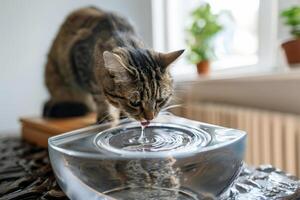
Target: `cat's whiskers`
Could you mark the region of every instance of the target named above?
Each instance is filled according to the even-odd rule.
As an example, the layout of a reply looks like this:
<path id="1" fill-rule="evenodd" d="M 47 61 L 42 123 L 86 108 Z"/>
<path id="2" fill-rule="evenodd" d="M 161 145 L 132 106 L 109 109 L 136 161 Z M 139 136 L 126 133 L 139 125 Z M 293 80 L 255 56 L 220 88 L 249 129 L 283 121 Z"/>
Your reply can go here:
<path id="1" fill-rule="evenodd" d="M 166 111 L 172 108 L 181 107 L 182 107 L 182 104 L 175 104 L 168 106 L 160 110 L 162 111 Z"/>

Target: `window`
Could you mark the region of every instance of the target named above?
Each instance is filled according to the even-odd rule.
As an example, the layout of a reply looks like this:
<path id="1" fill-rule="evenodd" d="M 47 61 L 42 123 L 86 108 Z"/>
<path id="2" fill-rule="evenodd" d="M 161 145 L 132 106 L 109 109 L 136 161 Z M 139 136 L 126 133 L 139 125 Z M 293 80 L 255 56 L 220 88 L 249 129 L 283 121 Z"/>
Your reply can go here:
<path id="1" fill-rule="evenodd" d="M 216 57 L 212 64 L 212 70 L 216 72 L 231 69 L 256 70 L 267 70 L 274 66 L 275 61 L 276 37 L 277 12 L 276 1 L 268 0 L 249 0 L 245 1 L 235 0 L 208 0 L 204 1 L 210 4 L 213 12 L 220 13 L 219 21 L 224 28 L 214 39 Z M 154 46 L 164 51 L 170 51 L 185 48 L 186 30 L 189 24 L 189 16 L 192 10 L 203 3 L 203 0 L 168 0 L 164 1 L 154 0 L 153 6 Z M 173 74 L 178 75 L 195 73 L 195 68 L 186 58 L 180 60 L 172 70 Z"/>
<path id="2" fill-rule="evenodd" d="M 215 41 L 215 48 L 217 60 L 214 67 L 219 68 L 224 68 L 235 67 L 243 65 L 253 65 L 257 63 L 258 59 L 258 34 L 257 30 L 258 28 L 257 24 L 259 7 L 259 0 L 244 1 L 236 0 L 225 0 L 221 1 L 215 0 L 210 0 L 209 2 L 216 13 L 221 13 L 220 18 L 220 22 L 224 28 L 222 32 L 216 36 Z M 222 12 L 226 12 L 223 15 Z"/>

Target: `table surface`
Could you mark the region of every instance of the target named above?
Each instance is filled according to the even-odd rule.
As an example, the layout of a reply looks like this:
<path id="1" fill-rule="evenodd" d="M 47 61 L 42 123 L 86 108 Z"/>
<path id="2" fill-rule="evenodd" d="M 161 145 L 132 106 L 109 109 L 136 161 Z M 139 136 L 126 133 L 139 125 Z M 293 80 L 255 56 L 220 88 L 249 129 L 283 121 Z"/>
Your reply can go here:
<path id="1" fill-rule="evenodd" d="M 60 189 L 56 181 L 49 161 L 47 149 L 35 146 L 16 137 L 4 137 L 0 139 L 0 200 L 61 200 L 68 199 Z M 222 199 L 230 200 L 269 199 L 267 200 L 276 199 L 293 200 L 300 199 L 300 182 L 294 177 L 288 175 L 278 169 L 268 165 L 264 166 L 261 166 L 255 169 L 245 166 L 240 175 Z"/>

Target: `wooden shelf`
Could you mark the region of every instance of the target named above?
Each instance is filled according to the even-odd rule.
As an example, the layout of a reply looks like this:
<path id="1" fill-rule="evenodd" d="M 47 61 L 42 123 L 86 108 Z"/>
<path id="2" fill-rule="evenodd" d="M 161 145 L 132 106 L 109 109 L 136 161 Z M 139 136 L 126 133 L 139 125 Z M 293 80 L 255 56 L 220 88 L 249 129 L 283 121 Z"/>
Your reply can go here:
<path id="1" fill-rule="evenodd" d="M 39 117 L 23 117 L 20 119 L 22 126 L 22 136 L 25 140 L 43 147 L 47 147 L 48 143 L 48 138 L 52 136 L 60 134 L 74 130 L 86 127 L 90 125 L 95 124 L 96 120 L 96 113 L 92 113 L 85 116 L 79 117 L 68 118 L 58 119 L 51 119 Z"/>

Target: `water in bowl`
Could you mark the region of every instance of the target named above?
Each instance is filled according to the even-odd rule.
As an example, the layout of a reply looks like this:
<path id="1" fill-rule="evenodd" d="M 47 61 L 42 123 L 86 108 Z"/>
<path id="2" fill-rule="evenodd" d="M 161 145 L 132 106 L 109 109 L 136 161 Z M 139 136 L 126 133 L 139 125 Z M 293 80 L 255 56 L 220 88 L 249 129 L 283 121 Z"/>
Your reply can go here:
<path id="1" fill-rule="evenodd" d="M 104 132 L 98 135 L 95 139 L 95 143 L 100 151 L 105 151 L 108 153 L 117 153 L 125 156 L 127 155 L 146 156 L 150 155 L 144 152 L 156 152 L 181 153 L 190 151 L 193 149 L 198 149 L 202 146 L 206 145 L 209 139 L 208 135 L 198 131 L 193 131 L 179 127 L 173 126 L 172 128 L 168 127 L 144 126 L 139 127 L 131 127 L 123 129 L 114 129 L 110 131 Z"/>

